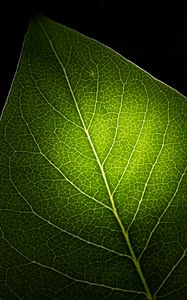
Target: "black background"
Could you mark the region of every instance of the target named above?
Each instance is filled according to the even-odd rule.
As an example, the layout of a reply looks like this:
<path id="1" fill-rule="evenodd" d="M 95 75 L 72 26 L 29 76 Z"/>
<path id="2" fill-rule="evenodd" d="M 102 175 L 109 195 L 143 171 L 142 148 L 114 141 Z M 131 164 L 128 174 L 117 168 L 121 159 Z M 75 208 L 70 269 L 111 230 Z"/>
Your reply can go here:
<path id="1" fill-rule="evenodd" d="M 79 0 L 75 1 L 70 0 L 32 1 L 8 1 L 0 3 L 0 45 L 1 49 L 0 74 L 0 104 L 2 109 L 8 93 L 13 78 L 20 53 L 24 36 L 27 29 L 30 17 L 34 11 L 45 15 L 65 25 L 75 29 L 86 35 L 95 39 L 109 46 L 153 75 L 187 96 L 187 17 L 185 5 L 185 1 L 171 1 L 167 4 L 163 1 L 163 5 L 153 1 L 143 3 L 142 1 L 108 0 L 83 1 Z"/>

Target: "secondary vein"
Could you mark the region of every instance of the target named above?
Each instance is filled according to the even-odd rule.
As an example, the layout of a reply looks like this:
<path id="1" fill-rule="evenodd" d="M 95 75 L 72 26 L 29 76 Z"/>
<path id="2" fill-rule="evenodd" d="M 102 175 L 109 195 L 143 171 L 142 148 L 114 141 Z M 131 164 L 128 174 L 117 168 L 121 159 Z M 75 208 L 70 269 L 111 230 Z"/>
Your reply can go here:
<path id="1" fill-rule="evenodd" d="M 64 273 L 57 269 L 52 266 L 48 266 L 40 263 L 34 260 L 33 260 L 24 254 L 19 250 L 14 247 L 6 238 L 4 235 L 3 231 L 2 233 L 2 238 L 6 241 L 10 248 L 11 248 L 18 253 L 23 257 L 29 261 L 29 263 L 35 264 L 39 266 L 40 267 L 48 269 L 53 271 L 67 278 L 76 282 L 79 282 L 84 283 L 90 285 L 97 286 L 101 286 L 109 289 L 114 290 L 125 292 L 141 294 L 143 294 L 145 293 L 141 291 L 131 290 L 127 290 L 120 288 L 109 286 L 110 285 L 100 284 L 96 283 L 85 280 L 78 279 Z"/>

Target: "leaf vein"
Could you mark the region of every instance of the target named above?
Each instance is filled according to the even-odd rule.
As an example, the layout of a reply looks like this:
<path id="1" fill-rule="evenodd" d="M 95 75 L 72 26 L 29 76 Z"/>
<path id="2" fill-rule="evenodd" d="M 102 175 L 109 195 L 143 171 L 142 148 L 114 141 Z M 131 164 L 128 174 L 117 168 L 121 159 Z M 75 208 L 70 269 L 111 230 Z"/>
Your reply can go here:
<path id="1" fill-rule="evenodd" d="M 129 166 L 132 158 L 137 146 L 138 146 L 139 141 L 142 134 L 143 130 L 146 120 L 148 110 L 149 102 L 149 98 L 147 93 L 146 86 L 145 89 L 147 96 L 147 101 L 145 110 L 143 119 L 139 133 L 136 141 L 129 157 L 128 161 L 122 174 L 117 184 L 112 193 L 114 196 L 114 194 L 119 186 L 121 182 L 124 177 Z"/>
<path id="2" fill-rule="evenodd" d="M 147 187 L 152 175 L 156 165 L 157 164 L 160 157 L 162 153 L 164 146 L 164 144 L 166 137 L 169 126 L 169 102 L 166 96 L 168 106 L 167 113 L 167 122 L 164 134 L 163 135 L 162 144 L 157 156 L 154 163 L 153 164 L 150 171 L 145 184 L 144 187 L 140 200 L 137 207 L 136 211 L 130 224 L 128 227 L 127 231 L 129 231 L 131 227 L 137 216 L 139 210 L 141 206 L 143 199 L 144 198 Z"/>
<path id="3" fill-rule="evenodd" d="M 107 285 L 101 283 L 101 284 L 84 280 L 78 279 L 71 276 L 62 272 L 59 270 L 53 267 L 48 266 L 40 263 L 34 260 L 33 260 L 24 254 L 19 250 L 14 247 L 6 238 L 4 235 L 3 231 L 2 233 L 2 237 L 7 243 L 10 247 L 12 249 L 18 253 L 30 262 L 39 266 L 40 267 L 48 269 L 53 271 L 67 278 L 76 282 L 79 282 L 87 284 L 91 286 L 97 286 L 106 288 L 110 289 L 114 291 L 119 291 L 127 293 L 146 294 L 142 291 L 131 290 L 115 287 L 114 287 Z"/>
<path id="4" fill-rule="evenodd" d="M 153 229 L 150 234 L 147 240 L 146 244 L 139 257 L 139 261 L 146 250 L 154 233 L 160 222 L 162 218 L 163 218 L 171 204 L 175 198 L 179 189 L 180 185 L 185 174 L 187 170 L 187 166 L 186 166 L 184 171 L 181 176 L 181 177 L 178 182 L 175 192 L 174 191 L 172 198 L 171 196 L 171 200 L 168 203 L 166 207 L 162 213 Z"/>

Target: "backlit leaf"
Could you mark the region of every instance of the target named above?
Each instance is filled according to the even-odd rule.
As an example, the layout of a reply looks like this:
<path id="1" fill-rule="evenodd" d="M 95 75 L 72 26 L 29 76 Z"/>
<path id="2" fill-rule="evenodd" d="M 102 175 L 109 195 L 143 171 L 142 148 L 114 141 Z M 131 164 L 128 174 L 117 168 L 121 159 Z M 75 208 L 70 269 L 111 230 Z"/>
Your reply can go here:
<path id="1" fill-rule="evenodd" d="M 1 178 L 0 219 L 1 236 L 0 247 L 0 298 L 5 299 L 59 299 L 70 300 L 81 299 L 163 300 L 186 299 L 187 266 L 186 261 L 187 235 L 187 177 L 186 173 L 187 139 L 187 99 L 179 93 L 156 79 L 109 48 L 68 28 L 54 22 L 44 17 L 37 17 L 32 20 L 25 38 L 22 52 L 15 77 L 1 118 L 0 145 Z"/>

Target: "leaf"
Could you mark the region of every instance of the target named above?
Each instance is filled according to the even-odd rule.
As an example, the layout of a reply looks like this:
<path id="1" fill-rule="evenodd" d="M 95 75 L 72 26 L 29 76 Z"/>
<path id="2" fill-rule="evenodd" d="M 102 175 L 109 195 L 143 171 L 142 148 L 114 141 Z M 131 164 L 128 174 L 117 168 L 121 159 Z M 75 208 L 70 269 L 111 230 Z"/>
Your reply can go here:
<path id="1" fill-rule="evenodd" d="M 186 253 L 187 241 L 186 197 L 187 193 L 186 157 L 187 135 L 187 103 L 186 98 L 105 46 L 70 29 L 43 17 L 36 17 L 31 21 L 25 40 L 21 56 L 8 99 L 1 118 L 1 187 L 0 216 L 1 238 L 0 250 L 1 256 L 1 275 L 0 294 L 2 299 L 129 299 L 165 299 L 186 299 L 187 295 L 186 283 L 187 275 Z"/>

